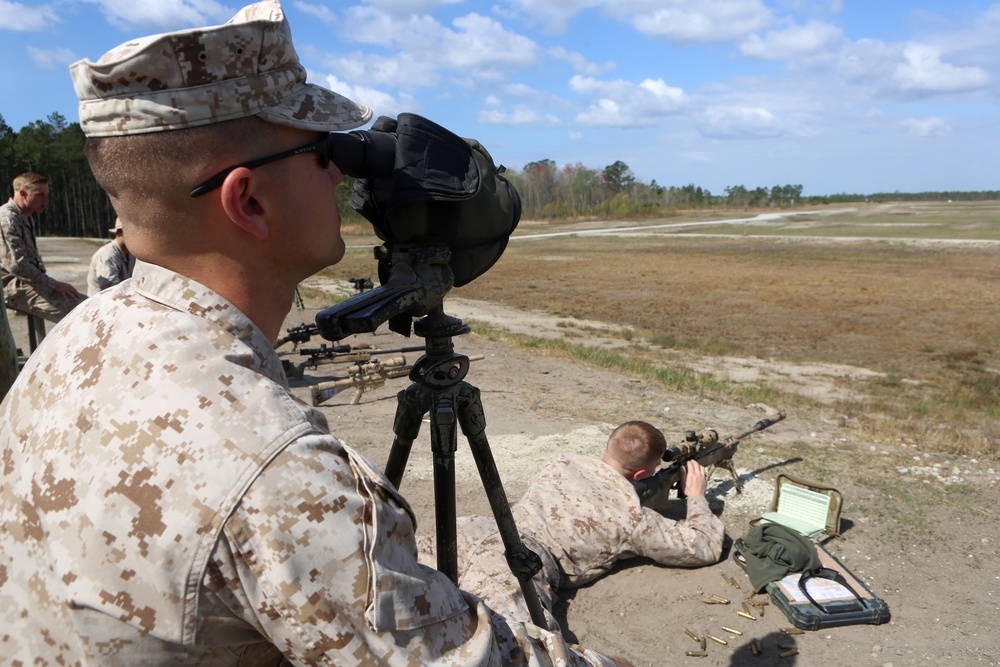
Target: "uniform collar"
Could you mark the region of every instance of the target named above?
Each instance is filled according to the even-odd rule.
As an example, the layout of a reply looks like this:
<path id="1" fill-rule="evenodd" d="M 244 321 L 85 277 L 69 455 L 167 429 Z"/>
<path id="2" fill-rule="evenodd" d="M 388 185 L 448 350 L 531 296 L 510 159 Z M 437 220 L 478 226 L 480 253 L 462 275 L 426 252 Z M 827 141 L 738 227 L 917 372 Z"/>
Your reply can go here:
<path id="1" fill-rule="evenodd" d="M 138 294 L 176 310 L 201 317 L 227 332 L 248 346 L 256 358 L 255 368 L 270 379 L 287 387 L 287 380 L 279 358 L 270 340 L 247 316 L 228 300 L 199 282 L 158 265 L 136 260 L 131 281 L 132 287 Z"/>

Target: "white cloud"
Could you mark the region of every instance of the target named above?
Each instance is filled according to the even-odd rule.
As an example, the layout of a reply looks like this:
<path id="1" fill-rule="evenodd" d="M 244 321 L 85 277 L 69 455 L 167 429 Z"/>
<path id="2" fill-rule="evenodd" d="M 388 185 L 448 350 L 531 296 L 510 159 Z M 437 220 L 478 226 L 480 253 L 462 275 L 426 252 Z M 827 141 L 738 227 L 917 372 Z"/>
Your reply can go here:
<path id="1" fill-rule="evenodd" d="M 330 57 L 323 60 L 323 66 L 338 76 L 350 81 L 365 82 L 372 85 L 411 89 L 422 87 L 433 87 L 441 85 L 439 73 L 435 64 L 424 59 L 413 59 L 401 54 L 387 56 L 370 54 L 355 53 L 349 55 Z"/>
<path id="2" fill-rule="evenodd" d="M 511 95 L 524 98 L 539 98 L 542 94 L 536 89 L 522 83 L 512 83 L 504 87 L 505 92 Z"/>
<path id="3" fill-rule="evenodd" d="M 528 17 L 529 22 L 541 23 L 549 33 L 561 33 L 566 30 L 569 19 L 585 9 L 600 7 L 607 0 L 511 0 L 510 5 L 515 8 L 515 12 Z"/>
<path id="4" fill-rule="evenodd" d="M 440 7 L 461 3 L 464 0 L 365 0 L 366 4 L 383 10 L 396 15 L 409 15 L 417 13 L 424 12 Z"/>
<path id="5" fill-rule="evenodd" d="M 920 93 L 962 92 L 985 87 L 990 81 L 990 75 L 985 69 L 975 66 L 957 66 L 942 62 L 940 51 L 936 48 L 921 44 L 911 44 L 902 51 L 907 62 L 896 65 L 894 77 L 902 91 Z"/>
<path id="6" fill-rule="evenodd" d="M 877 39 L 861 39 L 846 46 L 840 53 L 836 70 L 849 82 L 862 83 L 869 83 L 879 79 L 891 77 L 895 63 L 899 62 L 901 56 L 898 48 Z"/>
<path id="7" fill-rule="evenodd" d="M 704 152 L 698 151 L 687 151 L 682 155 L 689 160 L 701 164 L 712 164 L 715 160 L 712 156 Z"/>
<path id="8" fill-rule="evenodd" d="M 42 69 L 53 70 L 64 68 L 80 59 L 78 55 L 66 48 L 46 49 L 40 49 L 28 46 L 27 50 L 31 59 L 36 66 Z"/>
<path id="9" fill-rule="evenodd" d="M 536 43 L 530 39 L 507 30 L 495 20 L 476 14 L 470 14 L 453 21 L 457 31 L 449 33 L 447 42 L 443 45 L 446 49 L 445 56 L 450 65 L 461 67 L 474 67 L 489 63 L 496 65 L 514 65 L 527 66 L 538 62 L 540 50 Z"/>
<path id="10" fill-rule="evenodd" d="M 536 108 L 549 108 L 553 107 L 561 109 L 574 108 L 577 106 L 572 106 L 564 99 L 547 90 L 540 90 L 523 83 L 503 83 L 489 88 L 492 93 L 487 99 L 496 99 L 503 104 L 499 97 L 500 93 L 509 98 L 516 98 L 521 103 Z"/>
<path id="11" fill-rule="evenodd" d="M 639 32 L 650 37 L 661 37 L 681 43 L 709 43 L 730 41 L 740 39 L 765 28 L 773 22 L 772 12 L 759 0 L 702 0 L 695 2 L 688 0 L 607 0 L 607 10 L 623 21 L 629 23 Z"/>
<path id="12" fill-rule="evenodd" d="M 411 15 L 396 17 L 373 6 L 357 5 L 346 10 L 346 20 L 352 29 L 344 31 L 344 37 L 364 46 L 348 55 L 331 55 L 322 60 L 324 69 L 345 80 L 387 90 L 406 91 L 414 95 L 418 89 L 432 89 L 434 97 L 457 90 L 473 91 L 486 86 L 492 92 L 504 86 L 518 70 L 536 65 L 543 52 L 534 41 L 506 29 L 494 19 L 476 14 L 461 15 L 447 27 L 431 15 Z"/>
<path id="13" fill-rule="evenodd" d="M 614 61 L 609 61 L 601 65 L 592 62 L 583 55 L 577 52 L 568 50 L 560 46 L 548 48 L 547 53 L 556 60 L 567 63 L 576 71 L 586 75 L 595 76 L 608 71 L 614 70 L 618 67 Z"/>
<path id="14" fill-rule="evenodd" d="M 951 135 L 952 129 L 950 125 L 944 120 L 938 117 L 929 117 L 920 119 L 912 118 L 904 119 L 901 124 L 911 136 L 920 137 L 943 137 Z"/>
<path id="15" fill-rule="evenodd" d="M 328 75 L 319 80 L 319 84 L 327 88 L 343 95 L 358 103 L 368 106 L 372 109 L 374 117 L 383 116 L 394 117 L 403 112 L 420 112 L 420 107 L 412 96 L 404 94 L 398 99 L 383 91 L 367 86 L 350 84 L 333 75 Z"/>
<path id="16" fill-rule="evenodd" d="M 597 98 L 588 108 L 577 115 L 577 122 L 591 126 L 614 126 L 629 127 L 655 124 L 660 117 L 677 112 L 687 103 L 687 96 L 682 89 L 669 86 L 661 79 L 647 79 L 637 85 L 623 80 L 607 81 L 576 75 L 570 81 L 570 88 L 575 92 Z"/>
<path id="17" fill-rule="evenodd" d="M 1000 59 L 1000 3 L 994 3 L 980 13 L 963 14 L 961 21 L 955 21 L 949 18 L 922 11 L 919 15 L 926 25 L 921 32 L 921 42 L 932 45 L 951 59 L 960 57 L 962 61 L 971 64 L 991 64 L 994 68 Z"/>
<path id="18" fill-rule="evenodd" d="M 816 57 L 832 57 L 844 39 L 842 31 L 834 25 L 817 21 L 811 21 L 801 26 L 795 25 L 783 30 L 767 32 L 764 36 L 752 35 L 739 45 L 741 52 L 747 57 L 765 60 L 793 60 Z"/>
<path id="19" fill-rule="evenodd" d="M 560 33 L 565 31 L 571 18 L 586 10 L 601 11 L 634 28 L 646 36 L 686 43 L 697 42 L 709 43 L 739 39 L 767 27 L 773 20 L 772 12 L 760 0 L 614 0 L 512 0 L 511 4 L 530 21 L 541 23 L 549 32 Z"/>
<path id="20" fill-rule="evenodd" d="M 801 14 L 814 14 L 818 13 L 833 14 L 837 14 L 841 12 L 843 3 L 842 0 L 778 0 L 779 4 Z"/>
<path id="21" fill-rule="evenodd" d="M 58 14 L 53 6 L 47 4 L 34 7 L 30 7 L 23 4 L 6 0 L 0 0 L 0 30 L 5 30 L 17 32 L 35 32 L 43 30 L 59 21 Z"/>
<path id="22" fill-rule="evenodd" d="M 436 68 L 465 70 L 482 67 L 488 70 L 499 67 L 528 67 L 537 63 L 542 52 L 533 40 L 508 30 L 494 19 L 473 13 L 455 19 L 449 28 L 429 15 L 411 15 L 399 19 L 370 7 L 357 6 L 349 10 L 347 19 L 353 27 L 346 35 L 355 41 L 404 52 L 411 63 L 421 61 Z"/>
<path id="23" fill-rule="evenodd" d="M 229 20 L 236 12 L 230 7 L 213 0 L 95 0 L 110 23 L 122 30 L 130 30 L 136 27 L 144 27 L 166 31 L 180 29 L 184 27 L 195 27 L 221 24 Z"/>
<path id="24" fill-rule="evenodd" d="M 339 20 L 335 13 L 327 7 L 323 5 L 317 5 L 310 3 L 299 1 L 295 1 L 294 7 L 305 14 L 313 16 L 323 22 L 330 25 L 337 25 Z"/>
<path id="25" fill-rule="evenodd" d="M 543 126 L 554 126 L 559 124 L 559 119 L 551 114 L 547 114 L 526 105 L 516 105 L 513 110 L 508 112 L 500 108 L 485 109 L 478 112 L 477 117 L 478 122 L 489 125 L 526 126 L 538 127 Z"/>
<path id="26" fill-rule="evenodd" d="M 703 135 L 721 138 L 754 138 L 779 136 L 785 132 L 785 123 L 777 116 L 769 110 L 759 107 L 731 106 L 713 106 L 707 108 L 694 118 L 695 125 Z"/>

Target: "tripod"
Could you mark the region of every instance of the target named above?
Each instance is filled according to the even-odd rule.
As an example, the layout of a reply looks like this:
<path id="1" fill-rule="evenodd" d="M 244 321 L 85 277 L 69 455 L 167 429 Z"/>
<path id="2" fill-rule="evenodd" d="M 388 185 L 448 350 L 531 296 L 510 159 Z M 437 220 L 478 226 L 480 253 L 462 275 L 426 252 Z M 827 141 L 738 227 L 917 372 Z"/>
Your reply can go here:
<path id="1" fill-rule="evenodd" d="M 458 579 L 456 533 L 455 466 L 454 456 L 457 449 L 456 425 L 460 426 L 469 443 L 505 548 L 505 556 L 513 574 L 517 577 L 534 625 L 547 628 L 543 608 L 530 578 L 542 568 L 541 559 L 521 542 L 485 433 L 486 422 L 479 389 L 464 381 L 470 366 L 469 358 L 454 351 L 452 336 L 468 333 L 471 329 L 459 319 L 446 315 L 440 302 L 414 324 L 414 332 L 426 340 L 425 354 L 414 365 L 409 376 L 413 384 L 397 395 L 398 402 L 393 429 L 395 436 L 385 470 L 388 479 L 399 489 L 407 460 L 424 415 L 430 412 L 431 438 L 433 461 L 438 569 L 456 583 Z"/>
<path id="2" fill-rule="evenodd" d="M 455 483 L 456 426 L 460 426 L 469 443 L 505 548 L 505 557 L 522 590 L 533 624 L 546 628 L 544 612 L 530 577 L 542 569 L 541 559 L 521 542 L 485 433 L 485 417 L 478 389 L 465 381 L 471 359 L 455 353 L 452 338 L 471 331 L 461 320 L 444 314 L 443 298 L 453 285 L 454 275 L 449 263 L 453 254 L 448 246 L 404 245 L 389 249 L 388 244 L 374 251 L 380 263 L 380 287 L 356 295 L 316 315 L 316 325 L 322 337 L 335 342 L 352 333 L 371 332 L 388 320 L 390 330 L 409 337 L 411 329 L 425 340 L 424 353 L 414 364 L 409 375 L 412 384 L 397 395 L 398 402 L 393 429 L 395 436 L 385 470 L 387 478 L 399 489 L 408 457 L 424 415 L 430 413 L 436 519 L 436 539 L 439 570 L 457 584 L 457 565 Z"/>

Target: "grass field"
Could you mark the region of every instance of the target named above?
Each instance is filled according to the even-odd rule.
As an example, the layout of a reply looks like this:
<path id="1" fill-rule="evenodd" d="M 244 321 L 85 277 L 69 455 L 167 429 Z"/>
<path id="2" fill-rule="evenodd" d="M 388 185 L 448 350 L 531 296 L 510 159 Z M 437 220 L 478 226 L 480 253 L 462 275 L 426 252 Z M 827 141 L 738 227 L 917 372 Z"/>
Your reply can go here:
<path id="1" fill-rule="evenodd" d="M 825 212 L 821 209 L 813 209 L 813 213 L 774 220 L 764 220 L 749 225 L 718 225 L 711 230 L 715 233 L 734 233 L 758 235 L 780 235 L 798 237 L 818 235 L 833 238 L 851 237 L 889 240 L 902 238 L 913 239 L 986 240 L 1000 240 L 1000 202 L 986 202 L 938 203 L 908 203 L 904 204 L 825 207 L 835 212 Z M 845 209 L 854 209 L 849 212 L 837 213 Z"/>
<path id="2" fill-rule="evenodd" d="M 596 363 L 629 363 L 631 368 L 662 363 L 655 352 L 737 356 L 800 363 L 844 364 L 879 371 L 879 377 L 852 381 L 855 398 L 833 405 L 811 405 L 801 397 L 783 397 L 804 409 L 817 409 L 857 423 L 877 439 L 911 441 L 933 450 L 996 458 L 1000 455 L 1000 243 L 1000 202 L 879 205 L 826 215 L 805 214 L 743 223 L 665 227 L 654 221 L 613 223 L 631 228 L 649 225 L 649 233 L 570 235 L 531 239 L 522 236 L 593 228 L 595 223 L 522 224 L 500 261 L 484 275 L 453 293 L 457 296 L 500 303 L 522 309 L 631 326 L 634 345 Z M 376 274 L 370 249 L 350 251 L 344 262 L 326 273 L 333 279 Z M 701 382 L 702 391 L 737 391 L 721 383 Z M 347 237 L 351 246 L 373 245 L 363 233 Z M 563 355 L 574 345 L 571 331 L 563 345 L 549 347 Z M 755 215 L 734 211 L 733 219 Z"/>

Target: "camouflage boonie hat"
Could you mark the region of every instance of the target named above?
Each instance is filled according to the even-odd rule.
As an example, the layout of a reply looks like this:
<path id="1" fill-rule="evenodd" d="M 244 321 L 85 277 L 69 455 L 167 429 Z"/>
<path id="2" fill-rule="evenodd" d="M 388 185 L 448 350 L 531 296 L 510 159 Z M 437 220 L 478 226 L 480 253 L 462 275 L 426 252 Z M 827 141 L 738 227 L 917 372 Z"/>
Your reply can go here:
<path id="1" fill-rule="evenodd" d="M 129 41 L 104 54 L 97 63 L 84 59 L 69 66 L 79 100 L 80 126 L 88 137 L 118 136 L 188 128 L 256 115 L 268 122 L 307 130 L 336 131 L 358 128 L 372 117 L 371 110 L 327 89 L 306 83 L 306 75 L 293 46 L 289 24 L 278 0 L 269 0 L 245 7 L 225 25 L 160 34 Z"/>

